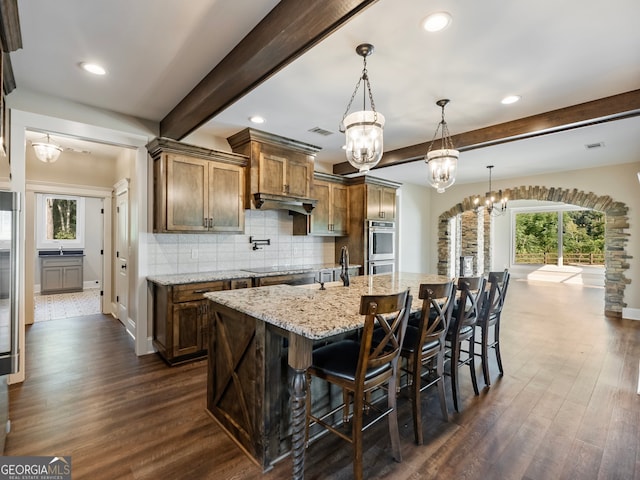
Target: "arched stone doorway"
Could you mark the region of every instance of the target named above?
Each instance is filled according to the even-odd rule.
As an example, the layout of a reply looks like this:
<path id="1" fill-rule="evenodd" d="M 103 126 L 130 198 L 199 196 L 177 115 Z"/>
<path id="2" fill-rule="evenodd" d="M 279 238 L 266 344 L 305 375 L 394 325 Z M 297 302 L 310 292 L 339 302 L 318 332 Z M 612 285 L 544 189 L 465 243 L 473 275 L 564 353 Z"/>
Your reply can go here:
<path id="1" fill-rule="evenodd" d="M 610 196 L 599 196 L 591 192 L 587 193 L 576 189 L 568 189 L 540 186 L 523 186 L 502 191 L 511 200 L 534 200 L 559 202 L 592 209 L 605 213 L 606 217 L 605 240 L 605 315 L 620 318 L 624 307 L 624 289 L 630 281 L 624 274 L 629 267 L 626 247 L 628 239 L 628 207 L 623 203 L 614 201 Z M 450 240 L 452 236 L 450 229 L 450 219 L 460 214 L 474 210 L 474 197 L 468 197 L 440 215 L 438 226 L 438 274 L 446 275 L 450 270 Z"/>

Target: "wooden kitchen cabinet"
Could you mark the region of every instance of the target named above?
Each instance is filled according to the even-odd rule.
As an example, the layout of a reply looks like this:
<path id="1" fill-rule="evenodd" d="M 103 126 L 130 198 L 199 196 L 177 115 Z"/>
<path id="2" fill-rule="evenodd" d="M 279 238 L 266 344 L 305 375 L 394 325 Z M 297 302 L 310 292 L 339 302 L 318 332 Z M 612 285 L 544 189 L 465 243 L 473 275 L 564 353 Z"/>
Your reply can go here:
<path id="1" fill-rule="evenodd" d="M 366 185 L 367 209 L 367 219 L 372 220 L 384 220 L 391 221 L 395 220 L 396 204 L 396 189 L 394 188 L 378 185 Z"/>
<path id="2" fill-rule="evenodd" d="M 348 234 L 348 224 L 349 204 L 348 187 L 344 179 L 331 175 L 315 173 L 312 191 L 312 196 L 318 200 L 317 204 L 310 216 L 294 215 L 293 220 L 293 235 L 343 236 Z"/>
<path id="3" fill-rule="evenodd" d="M 311 194 L 312 188 L 315 156 L 319 148 L 305 143 L 253 129 L 245 129 L 227 139 L 233 151 L 249 157 L 249 165 L 246 184 L 246 206 L 251 209 L 270 208 L 282 208 L 309 214 L 317 203 Z"/>
<path id="4" fill-rule="evenodd" d="M 240 233 L 244 232 L 245 167 L 247 160 L 244 156 L 210 150 L 184 144 L 167 139 L 156 139 L 147 146 L 154 162 L 154 232 L 201 233 L 205 232 Z"/>
<path id="5" fill-rule="evenodd" d="M 393 222 L 396 218 L 395 208 L 396 192 L 401 184 L 378 178 L 368 175 L 348 179 L 349 201 L 348 235 L 343 237 L 335 237 L 335 262 L 339 263 L 341 249 L 344 245 L 348 248 L 350 256 L 350 263 L 362 265 L 363 272 L 367 272 L 368 250 L 369 246 L 367 224 L 367 220 L 382 220 Z"/>
<path id="6" fill-rule="evenodd" d="M 176 285 L 164 285 L 151 283 L 153 302 L 153 343 L 160 355 L 171 365 L 206 356 L 207 352 L 209 325 L 209 302 L 203 295 L 208 292 L 227 290 L 231 288 L 246 288 L 251 285 L 251 278 L 238 279 Z"/>

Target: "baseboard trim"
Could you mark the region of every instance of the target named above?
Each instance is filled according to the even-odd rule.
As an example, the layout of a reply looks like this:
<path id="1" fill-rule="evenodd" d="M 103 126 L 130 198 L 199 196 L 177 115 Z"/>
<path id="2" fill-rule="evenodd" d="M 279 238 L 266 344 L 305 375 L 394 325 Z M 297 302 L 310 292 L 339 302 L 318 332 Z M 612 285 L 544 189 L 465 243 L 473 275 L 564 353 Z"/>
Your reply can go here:
<path id="1" fill-rule="evenodd" d="M 622 317 L 626 319 L 635 320 L 640 320 L 640 309 L 636 308 L 623 308 L 622 311 Z"/>

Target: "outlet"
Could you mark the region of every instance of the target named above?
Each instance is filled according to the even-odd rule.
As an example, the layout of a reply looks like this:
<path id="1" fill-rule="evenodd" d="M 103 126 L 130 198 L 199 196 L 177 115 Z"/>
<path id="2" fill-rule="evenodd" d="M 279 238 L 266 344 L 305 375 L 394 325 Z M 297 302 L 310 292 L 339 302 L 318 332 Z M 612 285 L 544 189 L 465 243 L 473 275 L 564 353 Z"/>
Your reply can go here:
<path id="1" fill-rule="evenodd" d="M 195 259 L 194 260 L 198 258 L 198 250 L 196 249 L 191 249 L 191 259 Z"/>

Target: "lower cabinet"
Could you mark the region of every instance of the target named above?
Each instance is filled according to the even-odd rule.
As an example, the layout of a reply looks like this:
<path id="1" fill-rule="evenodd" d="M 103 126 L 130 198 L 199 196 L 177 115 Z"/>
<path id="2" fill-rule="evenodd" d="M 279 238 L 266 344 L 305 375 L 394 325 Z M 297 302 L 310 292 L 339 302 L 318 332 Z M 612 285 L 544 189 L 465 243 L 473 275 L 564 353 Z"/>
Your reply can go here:
<path id="1" fill-rule="evenodd" d="M 41 294 L 78 292 L 83 290 L 83 256 L 57 256 L 55 257 L 45 257 L 40 259 L 41 267 Z"/>
<path id="2" fill-rule="evenodd" d="M 202 296 L 208 292 L 227 290 L 233 288 L 245 288 L 251 286 L 251 279 L 245 279 L 224 280 L 208 282 L 178 285 L 163 285 L 151 283 L 153 299 L 153 312 L 154 334 L 153 343 L 160 355 L 171 365 L 207 356 L 209 321 L 208 300 Z"/>

